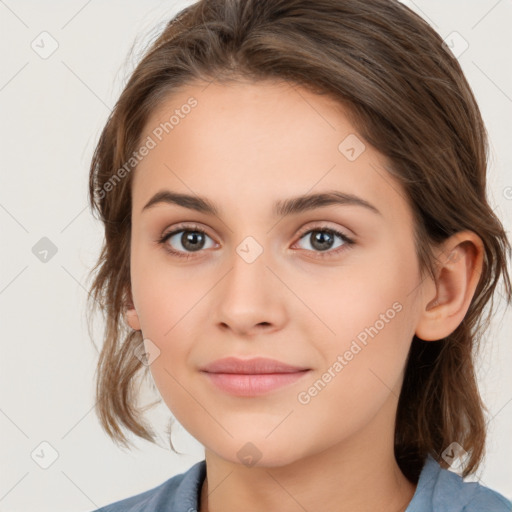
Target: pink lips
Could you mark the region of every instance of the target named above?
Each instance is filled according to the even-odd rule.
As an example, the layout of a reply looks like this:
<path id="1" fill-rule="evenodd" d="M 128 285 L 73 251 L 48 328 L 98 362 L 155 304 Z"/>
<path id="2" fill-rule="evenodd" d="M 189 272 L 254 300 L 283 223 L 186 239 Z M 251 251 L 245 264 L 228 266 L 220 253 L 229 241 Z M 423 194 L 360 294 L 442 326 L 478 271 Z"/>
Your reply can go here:
<path id="1" fill-rule="evenodd" d="M 220 389 L 231 394 L 239 396 L 254 396 L 263 394 L 293 382 L 304 376 L 310 370 L 307 368 L 294 366 L 272 359 L 259 357 L 245 360 L 232 357 L 217 360 L 201 368 L 210 381 Z"/>

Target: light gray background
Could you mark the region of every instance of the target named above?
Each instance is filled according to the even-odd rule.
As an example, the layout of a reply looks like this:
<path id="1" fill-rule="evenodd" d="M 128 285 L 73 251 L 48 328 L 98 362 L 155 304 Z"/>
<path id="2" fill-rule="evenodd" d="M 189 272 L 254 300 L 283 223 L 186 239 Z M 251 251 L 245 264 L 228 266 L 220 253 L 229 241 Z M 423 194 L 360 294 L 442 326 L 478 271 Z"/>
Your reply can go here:
<path id="1" fill-rule="evenodd" d="M 89 161 L 100 131 L 145 43 L 162 29 L 166 21 L 189 2 L 161 1 L 28 1 L 0 0 L 0 32 L 2 51 L 0 70 L 0 138 L 2 145 L 0 203 L 2 244 L 0 272 L 0 303 L 2 334 L 0 405 L 1 461 L 0 512 L 33 511 L 86 511 L 149 489 L 203 459 L 202 446 L 176 423 L 173 440 L 181 456 L 171 453 L 162 434 L 160 447 L 136 439 L 137 451 L 125 452 L 115 446 L 103 432 L 94 413 L 93 376 L 97 355 L 88 337 L 85 315 L 86 273 L 94 265 L 102 239 L 101 225 L 93 219 L 87 207 L 86 194 Z M 476 96 L 489 131 L 492 152 L 489 179 L 491 203 L 510 232 L 512 212 L 512 70 L 510 62 L 512 11 L 511 0 L 436 1 L 421 0 L 404 2 L 425 18 L 444 38 L 456 30 L 470 46 L 458 57 Z M 488 455 L 478 474 L 479 481 L 512 499 L 512 379 L 511 314 L 502 305 L 487 337 L 479 371 L 482 392 L 489 409 Z M 45 236 L 58 248 L 56 254 L 43 264 L 31 250 Z M 43 59 L 30 47 L 44 37 L 47 51 L 51 40 L 39 34 L 46 30 L 59 45 L 50 57 Z M 164 405 L 151 416 L 164 427 L 167 410 Z M 50 463 L 52 450 L 59 456 L 46 470 L 34 461 Z M 135 41 L 135 54 L 128 59 L 129 50 Z"/>

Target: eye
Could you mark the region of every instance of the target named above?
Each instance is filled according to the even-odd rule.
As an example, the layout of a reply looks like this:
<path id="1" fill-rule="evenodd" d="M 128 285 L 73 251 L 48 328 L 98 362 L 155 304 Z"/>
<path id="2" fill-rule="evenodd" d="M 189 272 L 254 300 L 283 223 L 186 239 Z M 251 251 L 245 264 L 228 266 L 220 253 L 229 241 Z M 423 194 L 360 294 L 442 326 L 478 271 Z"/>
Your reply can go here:
<path id="1" fill-rule="evenodd" d="M 205 231 L 196 226 L 189 226 L 186 228 L 176 229 L 169 233 L 163 235 L 158 241 L 158 243 L 162 244 L 168 252 L 179 257 L 188 258 L 193 256 L 189 253 L 197 252 L 210 247 L 205 247 L 205 239 L 208 238 L 212 240 L 206 233 Z M 173 245 L 178 246 L 178 250 L 170 248 Z M 183 249 L 179 248 L 180 244 Z"/>
<path id="2" fill-rule="evenodd" d="M 300 240 L 305 239 L 311 248 L 306 247 L 307 250 L 311 250 L 314 252 L 319 253 L 317 257 L 329 257 L 332 255 L 336 255 L 345 250 L 355 243 L 354 241 L 346 235 L 332 228 L 318 227 L 309 230 L 302 234 Z M 342 242 L 335 246 L 333 245 L 337 237 Z M 321 253 L 326 253 L 325 256 Z M 334 248 L 337 250 L 330 250 Z"/>
<path id="3" fill-rule="evenodd" d="M 210 248 L 216 244 L 205 246 L 206 237 L 212 241 L 205 231 L 197 226 L 179 226 L 170 232 L 163 235 L 158 241 L 159 244 L 163 245 L 166 251 L 175 256 L 187 259 L 192 258 L 194 252 L 200 252 L 201 250 Z M 316 253 L 315 257 L 323 258 L 332 256 L 350 248 L 355 242 L 351 238 L 337 230 L 325 227 L 317 227 L 302 232 L 300 240 L 305 239 L 309 244 L 311 248 L 306 248 L 306 250 Z M 337 245 L 332 248 L 337 237 L 342 242 Z"/>

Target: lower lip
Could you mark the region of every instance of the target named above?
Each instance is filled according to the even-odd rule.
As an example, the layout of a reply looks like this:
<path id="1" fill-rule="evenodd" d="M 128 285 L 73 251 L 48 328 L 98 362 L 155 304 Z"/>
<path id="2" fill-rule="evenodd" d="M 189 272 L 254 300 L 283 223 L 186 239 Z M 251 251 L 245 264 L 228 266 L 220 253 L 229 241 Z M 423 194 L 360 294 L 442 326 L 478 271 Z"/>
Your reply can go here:
<path id="1" fill-rule="evenodd" d="M 279 388 L 297 381 L 310 372 L 307 370 L 299 372 L 267 374 L 234 374 L 212 373 L 204 372 L 215 386 L 225 392 L 238 396 L 254 396 L 261 395 Z"/>

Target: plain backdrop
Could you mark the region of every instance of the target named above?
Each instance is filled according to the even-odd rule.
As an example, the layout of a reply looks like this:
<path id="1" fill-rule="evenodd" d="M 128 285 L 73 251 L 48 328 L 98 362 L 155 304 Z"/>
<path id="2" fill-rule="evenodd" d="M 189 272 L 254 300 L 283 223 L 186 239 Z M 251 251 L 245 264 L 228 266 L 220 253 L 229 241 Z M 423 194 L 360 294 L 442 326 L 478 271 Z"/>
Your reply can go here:
<path id="1" fill-rule="evenodd" d="M 88 168 L 93 149 L 109 113 L 146 44 L 178 10 L 191 2 L 159 1 L 24 1 L 0 0 L 1 63 L 0 67 L 1 149 L 0 222 L 1 228 L 0 303 L 2 338 L 0 401 L 1 464 L 0 483 L 0 512 L 45 511 L 85 512 L 154 487 L 203 458 L 203 447 L 178 424 L 174 426 L 173 442 L 182 455 L 176 455 L 167 447 L 163 431 L 159 447 L 135 438 L 137 449 L 130 452 L 117 448 L 100 427 L 94 412 L 94 373 L 97 354 L 88 334 L 85 316 L 87 274 L 96 261 L 103 237 L 102 226 L 92 216 L 87 205 Z M 510 63 L 512 4 L 509 0 L 421 0 L 404 2 L 423 17 L 462 54 L 458 57 L 479 103 L 490 137 L 489 195 L 492 205 L 510 232 L 512 216 L 512 68 Z M 502 305 L 488 333 L 479 368 L 479 382 L 489 411 L 487 456 L 476 478 L 512 500 L 512 376 L 511 313 Z M 153 415 L 164 426 L 168 412 L 164 406 Z M 40 259 L 41 246 L 48 251 L 45 262 Z M 101 343 L 100 329 L 95 332 L 97 345 Z"/>

